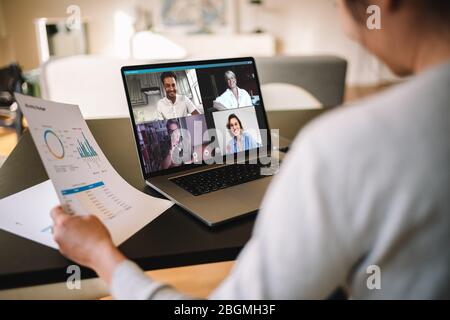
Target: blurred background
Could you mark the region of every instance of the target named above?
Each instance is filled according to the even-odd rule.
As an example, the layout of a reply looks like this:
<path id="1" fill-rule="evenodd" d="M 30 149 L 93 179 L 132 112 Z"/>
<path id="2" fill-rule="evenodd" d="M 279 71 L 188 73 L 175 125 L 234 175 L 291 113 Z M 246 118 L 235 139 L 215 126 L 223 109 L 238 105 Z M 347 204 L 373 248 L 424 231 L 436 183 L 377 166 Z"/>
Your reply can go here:
<path id="1" fill-rule="evenodd" d="M 383 64 L 345 36 L 341 30 L 335 1 L 329 0 L 81 0 L 0 0 L 0 123 L 0 157 L 10 153 L 23 129 L 23 122 L 8 93 L 14 91 L 64 102 L 79 103 L 85 117 L 110 116 L 126 116 L 127 108 L 120 77 L 119 69 L 122 65 L 154 62 L 164 60 L 197 59 L 249 56 L 260 58 L 268 68 L 259 71 L 269 80 L 272 74 L 268 70 L 277 70 L 279 65 L 271 62 L 303 65 L 297 73 L 300 78 L 300 87 L 310 87 L 309 92 L 315 92 L 319 104 L 326 106 L 352 100 L 383 89 L 396 80 Z M 337 63 L 336 58 L 346 62 L 344 72 L 338 72 L 336 68 L 308 69 L 309 64 Z M 330 87 L 337 88 L 336 99 L 329 95 L 321 98 L 321 92 L 329 91 Z M 285 72 L 272 82 L 280 82 L 279 77 L 293 77 Z M 305 79 L 314 79 L 315 83 L 309 85 Z M 320 73 L 322 78 L 318 79 L 316 73 Z M 335 82 L 342 81 L 342 87 Z M 335 61 L 323 57 L 333 57 Z"/>

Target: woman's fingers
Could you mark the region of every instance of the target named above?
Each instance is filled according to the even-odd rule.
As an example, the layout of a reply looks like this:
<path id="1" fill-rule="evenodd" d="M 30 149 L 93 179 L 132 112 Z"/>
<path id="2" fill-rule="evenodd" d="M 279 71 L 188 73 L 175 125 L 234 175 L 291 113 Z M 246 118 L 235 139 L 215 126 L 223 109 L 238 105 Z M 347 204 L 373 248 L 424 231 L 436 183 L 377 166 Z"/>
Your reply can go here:
<path id="1" fill-rule="evenodd" d="M 67 214 L 61 206 L 56 206 L 58 207 L 54 207 L 51 211 L 50 214 L 54 222 L 54 224 L 59 224 L 65 219 L 68 217 L 70 217 L 71 216 Z"/>

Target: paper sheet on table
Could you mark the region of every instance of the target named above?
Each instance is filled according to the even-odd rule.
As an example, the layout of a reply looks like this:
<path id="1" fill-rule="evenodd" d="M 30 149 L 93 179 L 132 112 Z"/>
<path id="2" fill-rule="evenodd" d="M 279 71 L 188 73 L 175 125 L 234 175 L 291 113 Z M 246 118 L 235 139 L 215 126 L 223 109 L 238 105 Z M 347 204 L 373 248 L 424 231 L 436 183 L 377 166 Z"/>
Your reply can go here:
<path id="1" fill-rule="evenodd" d="M 49 213 L 52 208 L 59 204 L 59 201 L 53 185 L 50 180 L 44 182 L 7 197 L 0 200 L 0 228 L 7 231 L 48 246 L 57 249 L 59 248 L 53 238 L 52 231 L 52 220 Z"/>
<path id="2" fill-rule="evenodd" d="M 111 165 L 95 140 L 82 116 L 78 106 L 53 102 L 27 96 L 16 94 L 16 99 L 22 111 L 28 122 L 30 132 L 48 175 L 55 188 L 57 196 L 60 202 L 68 212 L 82 215 L 93 214 L 99 217 L 110 231 L 114 244 L 119 245 L 172 206 L 172 202 L 150 196 L 137 190 L 126 182 Z M 120 141 L 116 142 L 120 148 Z"/>

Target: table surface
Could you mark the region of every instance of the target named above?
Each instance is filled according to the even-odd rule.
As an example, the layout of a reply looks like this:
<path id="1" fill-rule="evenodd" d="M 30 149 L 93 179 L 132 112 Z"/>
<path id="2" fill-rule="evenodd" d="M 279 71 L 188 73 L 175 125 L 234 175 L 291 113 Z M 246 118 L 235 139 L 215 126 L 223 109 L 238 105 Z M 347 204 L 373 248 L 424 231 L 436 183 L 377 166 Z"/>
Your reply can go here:
<path id="1" fill-rule="evenodd" d="M 251 236 L 256 213 L 241 218 L 213 228 L 207 226 L 179 207 L 175 205 L 169 209 L 121 245 L 120 250 L 128 257 L 139 264 L 144 270 L 149 270 L 195 264 L 223 261 L 235 259 L 239 252 Z M 0 229 L 0 289 L 5 289 L 66 281 L 67 277 L 66 268 L 73 263 L 64 257 L 56 250 L 5 231 Z M 87 120 L 87 122 L 95 138 L 112 165 L 126 181 L 136 188 L 148 194 L 161 197 L 158 193 L 146 186 L 141 174 L 130 121 L 127 117 L 115 119 Z M 35 185 L 48 179 L 47 175 L 30 135 L 27 131 L 21 139 L 0 170 L 0 199 Z M 96 276 L 92 270 L 82 268 L 82 280 Z M 291 120 L 296 112 L 289 111 L 282 114 L 282 118 Z M 280 122 L 280 113 L 276 112 L 276 121 Z M 287 142 L 282 140 L 281 145 Z"/>

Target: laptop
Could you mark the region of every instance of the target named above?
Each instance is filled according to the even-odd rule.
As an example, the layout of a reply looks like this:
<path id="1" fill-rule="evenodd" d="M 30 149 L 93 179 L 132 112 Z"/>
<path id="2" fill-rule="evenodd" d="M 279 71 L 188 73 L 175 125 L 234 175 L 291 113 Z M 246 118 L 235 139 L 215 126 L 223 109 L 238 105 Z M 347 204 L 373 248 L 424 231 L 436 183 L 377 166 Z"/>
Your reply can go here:
<path id="1" fill-rule="evenodd" d="M 177 62 L 122 67 L 121 72 L 126 94 L 142 175 L 148 185 L 167 197 L 209 226 L 214 226 L 258 210 L 266 190 L 279 163 L 273 156 L 271 138 L 254 59 L 249 57 L 217 60 Z"/>

